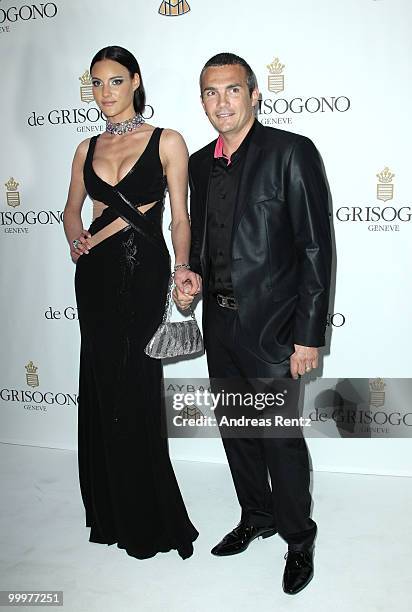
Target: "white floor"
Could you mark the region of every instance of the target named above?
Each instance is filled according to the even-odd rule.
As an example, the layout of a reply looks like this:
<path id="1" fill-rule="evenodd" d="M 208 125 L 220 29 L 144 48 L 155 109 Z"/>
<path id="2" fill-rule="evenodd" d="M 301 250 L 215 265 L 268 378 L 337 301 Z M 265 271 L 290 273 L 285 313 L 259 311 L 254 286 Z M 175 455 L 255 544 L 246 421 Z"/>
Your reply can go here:
<path id="1" fill-rule="evenodd" d="M 331 612 L 412 611 L 411 580 L 412 531 L 411 527 L 412 483 L 411 478 L 323 473 L 314 473 L 314 517 L 319 527 L 315 560 L 315 577 L 307 588 L 296 596 L 284 595 L 281 586 L 286 546 L 279 536 L 253 542 L 244 554 L 218 559 L 210 554 L 210 548 L 238 522 L 238 510 L 228 470 L 225 465 L 177 461 L 175 469 L 190 516 L 200 533 L 193 556 L 184 562 L 174 550 L 140 562 L 116 547 L 89 543 L 77 478 L 77 456 L 74 452 L 34 447 L 0 444 L 1 517 L 0 548 L 0 589 L 64 590 L 64 612 L 161 612 L 253 612 L 280 611 Z"/>

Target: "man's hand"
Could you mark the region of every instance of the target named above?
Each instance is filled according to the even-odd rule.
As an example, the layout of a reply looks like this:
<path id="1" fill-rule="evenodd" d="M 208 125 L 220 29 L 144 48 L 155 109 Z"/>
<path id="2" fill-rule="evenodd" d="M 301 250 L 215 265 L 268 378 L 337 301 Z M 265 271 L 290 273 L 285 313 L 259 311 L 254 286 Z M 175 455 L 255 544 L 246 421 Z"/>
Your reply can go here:
<path id="1" fill-rule="evenodd" d="M 192 271 L 185 268 L 180 268 L 174 272 L 174 281 L 176 286 L 180 292 L 186 294 L 188 293 L 193 296 L 198 294 L 201 289 L 201 277 L 196 273 Z M 187 289 L 189 286 L 189 292 Z"/>
<path id="2" fill-rule="evenodd" d="M 174 277 L 175 283 L 175 287 L 172 294 L 173 300 L 180 309 L 184 310 L 188 309 L 194 298 L 201 290 L 202 286 L 202 280 L 199 274 L 183 268 L 179 268 L 175 273 Z"/>
<path id="3" fill-rule="evenodd" d="M 298 375 L 303 375 L 318 367 L 318 348 L 314 347 L 308 347 L 295 344 L 295 351 L 290 358 L 290 368 L 291 374 L 294 379 L 298 379 Z"/>
<path id="4" fill-rule="evenodd" d="M 185 310 L 189 308 L 190 304 L 194 301 L 194 295 L 190 295 L 190 286 L 188 282 L 183 292 L 179 290 L 176 285 L 173 291 L 172 296 L 175 303 L 181 310 Z"/>

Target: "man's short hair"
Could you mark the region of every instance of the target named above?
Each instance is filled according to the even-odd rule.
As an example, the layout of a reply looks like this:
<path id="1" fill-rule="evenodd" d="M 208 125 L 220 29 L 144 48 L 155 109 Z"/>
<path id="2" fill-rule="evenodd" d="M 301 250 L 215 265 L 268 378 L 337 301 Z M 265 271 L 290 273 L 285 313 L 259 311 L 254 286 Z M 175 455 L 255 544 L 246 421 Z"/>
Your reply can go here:
<path id="1" fill-rule="evenodd" d="M 210 67 L 216 67 L 230 65 L 240 65 L 246 70 L 246 79 L 250 95 L 252 94 L 253 90 L 258 88 L 257 79 L 250 65 L 241 57 L 229 52 L 223 52 L 218 54 L 217 54 L 208 60 L 202 69 L 199 81 L 201 90 L 202 88 L 202 78 L 206 69 Z"/>

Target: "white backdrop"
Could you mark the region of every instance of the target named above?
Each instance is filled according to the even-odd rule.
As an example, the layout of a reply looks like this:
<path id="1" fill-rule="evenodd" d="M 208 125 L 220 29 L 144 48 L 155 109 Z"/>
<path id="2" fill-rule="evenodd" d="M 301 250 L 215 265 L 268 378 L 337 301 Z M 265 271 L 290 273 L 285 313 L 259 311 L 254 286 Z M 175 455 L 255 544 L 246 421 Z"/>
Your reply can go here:
<path id="1" fill-rule="evenodd" d="M 189 0 L 184 15 L 160 15 L 161 0 L 118 0 L 116 7 L 96 1 L 66 0 L 32 4 L 10 0 L 0 0 L 0 45 L 2 72 L 1 108 L 3 119 L 1 155 L 0 243 L 2 276 L 2 360 L 0 374 L 0 429 L 1 441 L 64 448 L 76 448 L 76 403 L 79 344 L 73 285 L 74 266 L 70 259 L 60 217 L 66 201 L 72 156 L 78 143 L 104 128 L 83 77 L 96 50 L 111 43 L 131 49 L 140 62 L 148 103 L 155 112 L 149 122 L 181 131 L 191 153 L 215 137 L 199 103 L 198 75 L 203 64 L 212 55 L 225 49 L 243 55 L 256 71 L 262 96 L 260 122 L 311 137 L 323 156 L 333 197 L 337 260 L 335 299 L 330 311 L 330 347 L 324 352 L 323 375 L 329 377 L 410 377 L 411 211 L 409 100 L 412 94 L 410 74 L 412 4 L 407 0 L 296 0 L 293 4 L 271 0 L 261 0 L 256 6 L 247 0 Z M 412 474 L 411 445 L 409 439 L 347 440 L 310 439 L 309 443 L 314 469 L 403 474 Z M 174 458 L 224 461 L 220 440 L 172 440 L 171 447 Z M 207 376 L 205 357 L 165 367 L 165 376 Z M 91 202 L 87 200 L 84 207 L 84 226 L 91 220 Z M 166 201 L 164 228 L 169 243 L 169 209 Z M 274 63 L 274 74 L 267 68 Z"/>

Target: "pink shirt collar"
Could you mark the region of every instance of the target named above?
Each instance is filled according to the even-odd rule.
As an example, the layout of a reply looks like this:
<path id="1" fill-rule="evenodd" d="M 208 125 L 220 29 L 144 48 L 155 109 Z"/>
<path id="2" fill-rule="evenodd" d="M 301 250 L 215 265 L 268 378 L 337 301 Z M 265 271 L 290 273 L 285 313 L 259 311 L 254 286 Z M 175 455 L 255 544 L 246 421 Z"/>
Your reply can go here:
<path id="1" fill-rule="evenodd" d="M 223 152 L 223 148 L 224 144 L 223 139 L 221 135 L 219 135 L 219 136 L 216 143 L 214 153 L 214 158 L 220 158 L 224 157 L 227 161 L 227 165 L 230 165 L 231 161 L 231 158 L 226 156 Z"/>

